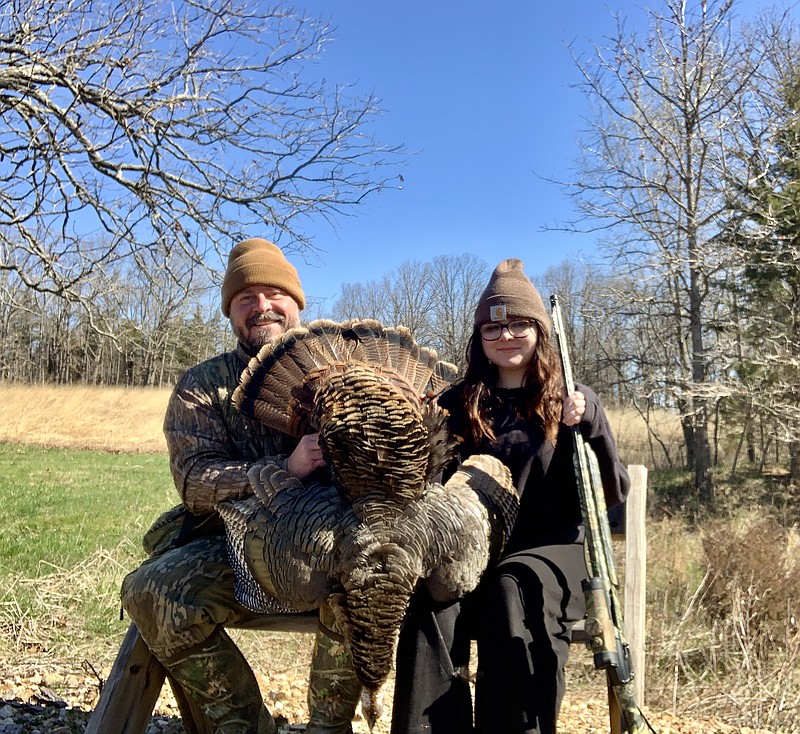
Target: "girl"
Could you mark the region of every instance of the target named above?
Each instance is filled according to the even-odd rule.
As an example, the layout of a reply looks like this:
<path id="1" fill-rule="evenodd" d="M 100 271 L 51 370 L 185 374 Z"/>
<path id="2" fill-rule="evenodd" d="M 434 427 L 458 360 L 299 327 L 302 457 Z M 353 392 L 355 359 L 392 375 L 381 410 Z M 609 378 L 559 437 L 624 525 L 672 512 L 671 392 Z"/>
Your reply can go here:
<path id="1" fill-rule="evenodd" d="M 572 426 L 577 425 L 598 458 L 608 507 L 623 501 L 630 487 L 626 469 L 618 458 L 614 439 L 599 398 L 585 385 L 568 395 L 563 387 L 558 354 L 550 339 L 550 319 L 538 291 L 523 273 L 521 260 L 508 258 L 496 267 L 477 305 L 464 378 L 442 394 L 438 402 L 449 411 L 449 429 L 460 438 L 459 460 L 479 452 L 495 455 L 509 467 L 521 499 L 516 523 L 497 564 L 486 571 L 478 588 L 463 600 L 445 604 L 435 603 L 422 587 L 412 600 L 399 640 L 392 733 L 478 734 L 554 734 L 564 688 L 564 667 L 568 653 L 571 626 L 586 613 L 581 581 L 586 578 L 580 505 L 573 464 Z M 478 657 L 474 722 L 468 678 L 470 638 L 477 639 Z"/>

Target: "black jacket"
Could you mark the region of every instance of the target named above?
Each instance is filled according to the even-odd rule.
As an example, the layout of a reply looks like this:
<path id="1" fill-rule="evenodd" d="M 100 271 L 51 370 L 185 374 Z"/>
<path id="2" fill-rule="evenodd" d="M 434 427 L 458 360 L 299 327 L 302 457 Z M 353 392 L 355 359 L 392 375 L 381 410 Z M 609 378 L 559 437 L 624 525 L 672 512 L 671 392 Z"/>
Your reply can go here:
<path id="1" fill-rule="evenodd" d="M 583 531 L 579 497 L 573 461 L 573 443 L 570 428 L 561 422 L 555 447 L 546 438 L 541 424 L 524 419 L 516 407 L 524 389 L 491 388 L 490 422 L 497 437 L 495 441 L 482 441 L 477 445 L 471 440 L 460 384 L 452 387 L 440 396 L 439 404 L 450 412 L 448 426 L 453 433 L 464 440 L 459 447 L 459 461 L 475 453 L 486 453 L 495 456 L 508 466 L 521 497 L 519 514 L 511 537 L 506 546 L 506 553 L 532 547 L 560 543 L 583 542 Z M 596 454 L 602 475 L 605 496 L 608 507 L 620 504 L 628 494 L 630 483 L 626 468 L 619 459 L 614 438 L 600 400 L 590 388 L 580 385 L 576 387 L 586 396 L 587 407 L 580 425 L 581 433 Z"/>

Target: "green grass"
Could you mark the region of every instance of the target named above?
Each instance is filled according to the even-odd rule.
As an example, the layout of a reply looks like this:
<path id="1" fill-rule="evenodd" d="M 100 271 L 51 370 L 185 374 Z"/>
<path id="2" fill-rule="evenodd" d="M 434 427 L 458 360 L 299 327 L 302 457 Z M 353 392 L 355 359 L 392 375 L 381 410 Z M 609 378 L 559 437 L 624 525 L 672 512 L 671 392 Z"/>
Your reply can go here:
<path id="1" fill-rule="evenodd" d="M 98 635 L 118 635 L 127 626 L 119 622 L 119 589 L 122 578 L 144 558 L 140 542 L 143 534 L 160 513 L 177 502 L 165 454 L 117 454 L 0 444 L 0 628 L 5 632 L 0 650 L 9 644 L 18 652 L 32 644 L 51 650 L 87 643 Z"/>
<path id="2" fill-rule="evenodd" d="M 128 455 L 7 445 L 0 445 L 0 548 L 1 575 L 20 574 L 31 576 L 50 573 L 53 568 L 70 568 L 98 550 L 115 548 L 124 540 L 140 538 L 158 514 L 178 501 L 169 473 L 167 457 L 162 455 Z"/>

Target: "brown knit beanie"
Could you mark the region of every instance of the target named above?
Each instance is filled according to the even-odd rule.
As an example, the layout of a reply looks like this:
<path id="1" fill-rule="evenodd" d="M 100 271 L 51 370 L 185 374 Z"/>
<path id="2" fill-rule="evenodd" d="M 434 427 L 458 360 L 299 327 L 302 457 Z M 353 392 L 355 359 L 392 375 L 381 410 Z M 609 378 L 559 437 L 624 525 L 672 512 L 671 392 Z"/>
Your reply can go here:
<path id="1" fill-rule="evenodd" d="M 474 328 L 478 328 L 481 324 L 492 321 L 501 321 L 516 317 L 529 318 L 540 322 L 546 334 L 550 332 L 551 325 L 550 318 L 539 292 L 524 273 L 522 260 L 514 258 L 504 260 L 498 264 L 480 298 L 475 312 Z"/>
<path id="2" fill-rule="evenodd" d="M 229 314 L 231 301 L 238 292 L 250 286 L 256 285 L 271 286 L 283 290 L 297 302 L 300 310 L 305 309 L 305 297 L 301 287 L 297 271 L 286 259 L 281 250 L 271 242 L 260 238 L 252 238 L 239 243 L 230 251 L 227 269 L 222 286 L 222 312 L 227 318 Z"/>

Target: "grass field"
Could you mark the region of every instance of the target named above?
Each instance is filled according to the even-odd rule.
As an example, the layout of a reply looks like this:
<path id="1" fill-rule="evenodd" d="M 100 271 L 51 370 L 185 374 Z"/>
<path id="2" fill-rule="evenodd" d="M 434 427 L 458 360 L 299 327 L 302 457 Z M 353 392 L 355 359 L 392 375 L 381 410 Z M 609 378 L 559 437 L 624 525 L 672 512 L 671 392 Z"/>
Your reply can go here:
<path id="1" fill-rule="evenodd" d="M 118 454 L 0 444 L 0 473 L 3 488 L 0 522 L 5 531 L 0 538 L 0 559 L 5 571 L 35 576 L 56 568 L 70 567 L 100 549 L 112 549 L 130 538 L 139 536 L 161 510 L 179 499 L 169 479 L 167 457 L 162 454 Z"/>
<path id="2" fill-rule="evenodd" d="M 165 453 L 129 454 L 0 443 L 0 564 L 0 689 L 25 698 L 43 685 L 89 709 L 94 705 L 102 678 L 107 675 L 130 621 L 120 618 L 119 589 L 124 576 L 146 557 L 139 542 L 152 521 L 177 501 Z M 305 690 L 313 638 L 307 635 L 236 631 L 234 635 L 248 658 L 259 662 L 255 670 L 264 683 L 271 707 L 294 721 L 306 720 Z M 157 709 L 162 714 L 177 713 L 168 686 L 162 692 Z"/>
<path id="3" fill-rule="evenodd" d="M 163 418 L 170 392 L 168 389 L 128 388 L 111 388 L 6 384 L 0 383 L 0 442 L 20 443 L 70 448 L 89 449 L 112 452 L 159 453 L 167 451 L 162 431 Z"/>
<path id="4" fill-rule="evenodd" d="M 116 454 L 4 444 L 0 444 L 0 573 L 0 625 L 14 634 L 3 636 L 0 648 L 7 655 L 23 653 L 27 645 L 45 646 L 55 654 L 81 646 L 83 640 L 114 638 L 119 630 L 119 585 L 124 572 L 134 567 L 145 556 L 137 543 L 154 519 L 178 499 L 170 483 L 166 456 L 162 454 Z"/>

